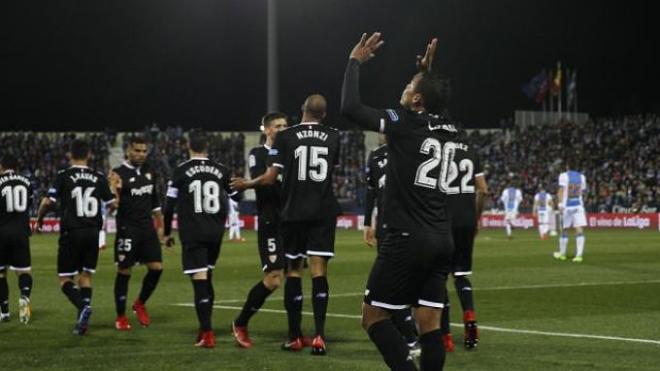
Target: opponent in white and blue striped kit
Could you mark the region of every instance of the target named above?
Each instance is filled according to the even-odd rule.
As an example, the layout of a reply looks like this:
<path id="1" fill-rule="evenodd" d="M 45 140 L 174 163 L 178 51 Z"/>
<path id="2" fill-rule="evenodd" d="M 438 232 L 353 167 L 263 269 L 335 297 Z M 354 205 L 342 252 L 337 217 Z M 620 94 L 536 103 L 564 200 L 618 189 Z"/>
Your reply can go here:
<path id="1" fill-rule="evenodd" d="M 586 216 L 583 199 L 583 193 L 586 189 L 586 177 L 581 173 L 570 169 L 559 176 L 559 194 L 558 192 L 560 214 L 562 215 L 562 234 L 560 238 L 559 251 L 554 253 L 554 257 L 561 260 L 566 260 L 566 250 L 568 242 L 568 229 L 572 227 L 576 230 L 576 254 L 573 260 L 575 262 L 581 262 L 584 250 L 585 240 L 583 232 L 583 227 L 587 225 Z"/>
<path id="2" fill-rule="evenodd" d="M 537 218 L 539 234 L 542 239 L 545 239 L 550 228 L 550 220 L 553 216 L 553 199 L 551 195 L 542 189 L 535 195 L 534 200 L 533 212 Z"/>
<path id="3" fill-rule="evenodd" d="M 512 186 L 505 189 L 502 193 L 500 200 L 503 204 L 505 209 L 505 225 L 507 237 L 511 238 L 511 234 L 512 230 L 513 222 L 518 216 L 518 209 L 520 204 L 522 200 L 522 191 L 519 189 Z"/>

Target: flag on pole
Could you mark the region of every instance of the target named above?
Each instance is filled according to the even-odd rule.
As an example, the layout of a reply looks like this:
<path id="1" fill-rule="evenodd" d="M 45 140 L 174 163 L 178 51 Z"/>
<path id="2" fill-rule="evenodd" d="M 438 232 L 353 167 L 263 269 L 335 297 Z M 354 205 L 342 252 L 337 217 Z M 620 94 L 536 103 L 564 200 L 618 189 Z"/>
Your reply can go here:
<path id="1" fill-rule="evenodd" d="M 571 73 L 567 72 L 568 83 L 567 90 L 567 107 L 569 108 L 574 106 L 576 102 L 575 103 L 576 97 L 576 76 L 577 72 L 575 68 L 570 72 Z"/>
<path id="2" fill-rule="evenodd" d="M 540 104 L 544 103 L 545 99 L 550 87 L 550 79 L 549 75 L 545 73 L 545 70 L 543 73 L 544 77 L 543 81 L 537 92 L 535 99 L 538 104 Z"/>
<path id="3" fill-rule="evenodd" d="M 551 91 L 553 95 L 559 95 L 560 91 L 561 91 L 562 81 L 562 75 L 561 64 L 559 61 L 557 64 L 557 69 L 555 73 L 555 76 L 552 82 Z"/>
<path id="4" fill-rule="evenodd" d="M 533 77 L 528 83 L 524 84 L 522 88 L 522 92 L 530 99 L 536 100 L 539 104 L 537 97 L 542 86 L 546 83 L 547 79 L 545 71 L 543 71 Z"/>

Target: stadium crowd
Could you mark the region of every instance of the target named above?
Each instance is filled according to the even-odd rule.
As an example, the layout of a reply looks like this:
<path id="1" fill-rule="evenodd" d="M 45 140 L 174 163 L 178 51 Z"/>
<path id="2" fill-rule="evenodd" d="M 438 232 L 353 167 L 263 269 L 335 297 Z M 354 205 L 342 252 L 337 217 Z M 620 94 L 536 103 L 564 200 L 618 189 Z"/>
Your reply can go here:
<path id="1" fill-rule="evenodd" d="M 35 200 L 39 200 L 43 196 L 45 196 L 58 171 L 67 167 L 69 161 L 68 157 L 69 145 L 75 138 L 80 137 L 85 139 L 89 142 L 92 149 L 93 157 L 91 167 L 104 171 L 109 168 L 109 144 L 112 139 L 112 134 L 106 133 L 77 134 L 71 133 L 56 133 L 10 132 L 8 133 L 0 133 L 0 148 L 2 148 L 2 154 L 10 154 L 18 160 L 20 172 L 32 180 L 35 193 Z M 39 202 L 33 202 L 31 206 L 32 215 L 36 215 Z"/>
<path id="2" fill-rule="evenodd" d="M 620 118 L 597 119 L 578 124 L 565 120 L 555 124 L 521 127 L 514 127 L 507 131 L 495 131 L 483 133 L 474 130 L 470 135 L 472 141 L 479 147 L 490 187 L 493 192 L 490 207 L 495 208 L 502 190 L 512 184 L 519 186 L 525 195 L 520 210 L 527 211 L 531 210 L 534 195 L 541 187 L 556 195 L 558 174 L 564 170 L 563 160 L 570 155 L 578 165 L 577 169 L 585 174 L 587 180 L 586 211 L 591 212 L 652 212 L 658 209 L 660 174 L 658 160 L 660 153 L 660 117 L 653 115 L 637 115 Z"/>

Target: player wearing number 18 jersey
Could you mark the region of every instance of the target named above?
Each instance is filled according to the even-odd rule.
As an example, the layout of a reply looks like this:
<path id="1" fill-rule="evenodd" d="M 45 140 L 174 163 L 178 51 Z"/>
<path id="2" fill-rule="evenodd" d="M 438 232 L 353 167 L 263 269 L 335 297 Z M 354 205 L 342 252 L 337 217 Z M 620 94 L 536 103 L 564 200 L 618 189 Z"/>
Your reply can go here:
<path id="1" fill-rule="evenodd" d="M 59 204 L 60 234 L 57 264 L 57 268 L 62 291 L 78 310 L 78 318 L 73 334 L 84 335 L 87 331 L 88 322 L 91 314 L 91 299 L 92 295 L 91 278 L 97 267 L 99 234 L 102 224 L 102 203 L 112 208 L 116 207 L 114 192 L 119 183 L 112 181 L 112 191 L 104 174 L 91 169 L 86 165 L 90 157 L 89 143 L 76 138 L 71 145 L 71 166 L 67 169 L 60 171 L 57 175 L 53 185 L 48 192 L 48 198 L 43 199 L 38 216 L 38 227 L 42 225 L 44 216 L 48 208 L 55 203 Z M 78 275 L 78 288 L 74 284 L 74 279 Z"/>
<path id="2" fill-rule="evenodd" d="M 30 246 L 29 244 L 30 228 L 29 208 L 32 202 L 32 188 L 30 180 L 26 177 L 16 172 L 18 163 L 12 155 L 4 155 L 0 161 L 0 309 L 0 322 L 9 321 L 9 290 L 7 280 L 7 269 L 15 271 L 18 278 L 18 286 L 20 291 L 19 306 L 19 319 L 21 323 L 27 324 L 31 316 L 31 310 L 30 297 L 32 285 Z"/>
<path id="3" fill-rule="evenodd" d="M 364 299 L 362 323 L 389 367 L 394 370 L 417 370 L 406 345 L 391 320 L 391 311 L 413 306 L 420 334 L 421 355 L 420 362 L 422 370 L 439 370 L 443 368 L 445 355 L 440 327 L 440 318 L 446 295 L 446 278 L 451 269 L 453 245 L 445 191 L 449 160 L 454 150 L 450 142 L 456 132 L 454 125 L 441 114 L 446 108 L 447 83 L 426 71 L 417 73 L 403 91 L 400 102 L 402 109 L 390 110 L 378 110 L 362 104 L 359 93 L 359 65 L 374 56 L 374 52 L 382 43 L 379 32 L 367 39 L 366 33 L 352 51 L 345 72 L 342 93 L 342 113 L 362 128 L 385 133 L 388 145 L 388 162 L 384 197 L 383 226 L 386 231 L 368 280 Z M 436 40 L 427 47 L 425 62 L 434 51 Z"/>
<path id="4" fill-rule="evenodd" d="M 237 193 L 229 189 L 230 171 L 226 166 L 207 159 L 208 145 L 206 134 L 201 130 L 194 130 L 189 133 L 189 149 L 190 159 L 177 167 L 168 185 L 166 203 L 164 213 L 164 234 L 168 245 L 172 244 L 171 232 L 173 213 L 177 211 L 179 234 L 181 240 L 183 272 L 191 277 L 194 291 L 194 302 L 200 326 L 196 347 L 215 348 L 215 335 L 212 330 L 211 319 L 214 297 L 214 290 L 212 282 L 212 273 L 220 253 L 222 239 L 224 234 L 228 207 L 228 196 L 239 197 Z"/>
<path id="5" fill-rule="evenodd" d="M 289 265 L 285 287 L 285 302 L 289 323 L 289 340 L 283 344 L 283 350 L 301 350 L 303 346 L 301 325 L 302 307 L 302 282 L 303 258 L 308 257 L 312 279 L 312 300 L 316 332 L 312 344 L 312 355 L 324 355 L 326 351 L 324 336 L 325 323 L 329 294 L 327 275 L 328 260 L 334 256 L 334 249 L 336 218 L 340 210 L 332 188 L 332 176 L 339 157 L 339 134 L 337 130 L 320 124 L 326 114 L 326 101 L 322 95 L 310 95 L 303 105 L 303 122 L 278 133 L 273 146 L 269 153 L 269 167 L 265 174 L 253 180 L 236 179 L 231 186 L 237 189 L 252 188 L 274 183 L 277 176 L 281 171 L 283 176 L 282 191 L 282 239 Z"/>

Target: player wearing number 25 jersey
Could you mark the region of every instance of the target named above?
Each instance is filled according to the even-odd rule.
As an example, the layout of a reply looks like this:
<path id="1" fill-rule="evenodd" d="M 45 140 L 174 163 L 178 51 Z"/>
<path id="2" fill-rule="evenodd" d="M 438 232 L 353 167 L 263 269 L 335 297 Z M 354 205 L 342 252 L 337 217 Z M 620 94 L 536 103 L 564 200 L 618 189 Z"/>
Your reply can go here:
<path id="1" fill-rule="evenodd" d="M 194 130 L 189 133 L 189 149 L 190 159 L 177 167 L 168 186 L 166 204 L 164 212 L 164 235 L 170 245 L 172 241 L 170 236 L 173 214 L 176 208 L 178 219 L 179 234 L 182 246 L 182 258 L 183 272 L 191 277 L 194 291 L 195 306 L 200 326 L 196 346 L 207 348 L 215 348 L 215 337 L 211 324 L 211 317 L 214 295 L 212 280 L 212 272 L 219 256 L 228 209 L 228 196 L 239 197 L 238 193 L 228 188 L 231 177 L 230 170 L 225 166 L 207 158 L 208 146 L 206 134 L 200 130 Z"/>
<path id="2" fill-rule="evenodd" d="M 39 211 L 38 224 L 42 224 L 47 207 L 54 203 L 59 204 L 60 226 L 60 234 L 57 267 L 62 290 L 79 311 L 78 320 L 73 334 L 84 335 L 87 331 L 87 327 L 91 311 L 91 299 L 92 295 L 91 276 L 97 269 L 99 232 L 102 226 L 102 205 L 107 205 L 111 208 L 115 207 L 115 197 L 104 174 L 91 169 L 86 165 L 90 157 L 89 143 L 76 138 L 71 145 L 71 167 L 59 172 L 52 187 L 48 190 L 48 198 L 43 200 Z M 73 278 L 79 274 L 78 289 L 74 285 Z M 113 188 L 116 192 L 116 185 L 113 181 Z"/>

